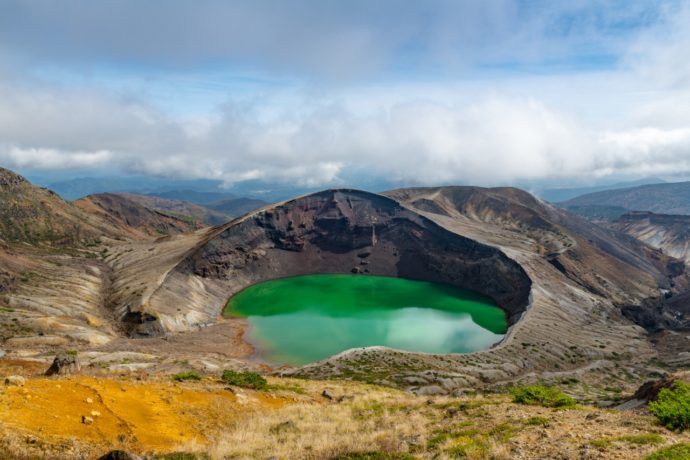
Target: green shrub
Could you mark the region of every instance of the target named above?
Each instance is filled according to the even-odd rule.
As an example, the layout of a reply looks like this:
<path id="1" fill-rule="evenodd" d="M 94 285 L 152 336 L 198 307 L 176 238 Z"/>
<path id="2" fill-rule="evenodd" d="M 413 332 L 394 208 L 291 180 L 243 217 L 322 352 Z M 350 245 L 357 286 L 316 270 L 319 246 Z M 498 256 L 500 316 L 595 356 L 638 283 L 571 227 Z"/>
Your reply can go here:
<path id="1" fill-rule="evenodd" d="M 266 390 L 268 386 L 268 383 L 265 378 L 258 374 L 253 372 L 238 372 L 231 370 L 225 370 L 222 375 L 222 380 L 231 385 L 232 385 L 259 390 Z"/>
<path id="2" fill-rule="evenodd" d="M 627 435 L 611 438 L 603 438 L 590 441 L 590 445 L 602 449 L 604 449 L 610 446 L 615 442 L 621 442 L 639 445 L 655 445 L 664 443 L 664 437 L 654 433 L 644 433 L 646 434 L 632 435 Z"/>
<path id="3" fill-rule="evenodd" d="M 445 452 L 452 458 L 488 458 L 489 448 L 486 443 L 476 440 L 471 440 L 470 442 L 450 448 Z"/>
<path id="4" fill-rule="evenodd" d="M 602 438 L 600 439 L 590 440 L 590 445 L 599 449 L 605 449 L 611 446 L 613 442 L 610 438 Z"/>
<path id="5" fill-rule="evenodd" d="M 201 377 L 198 372 L 192 371 L 188 372 L 184 372 L 176 374 L 173 377 L 174 380 L 179 382 L 186 381 L 200 381 Z"/>
<path id="6" fill-rule="evenodd" d="M 525 386 L 513 388 L 511 392 L 513 396 L 513 402 L 521 404 L 532 405 L 539 405 L 547 407 L 554 407 L 558 408 L 575 406 L 576 402 L 573 398 L 563 393 L 556 388 L 539 385 Z"/>
<path id="7" fill-rule="evenodd" d="M 545 426 L 549 425 L 549 419 L 542 417 L 538 416 L 534 416 L 529 418 L 523 422 L 527 425 L 536 426 Z"/>
<path id="8" fill-rule="evenodd" d="M 652 433 L 645 433 L 647 434 L 632 435 L 620 436 L 617 440 L 628 443 L 642 445 L 652 445 L 661 444 L 664 442 L 664 438 L 658 434 Z"/>
<path id="9" fill-rule="evenodd" d="M 659 393 L 657 400 L 649 403 L 649 409 L 666 428 L 676 431 L 681 431 L 690 428 L 690 385 L 681 381 L 676 381 L 672 390 L 664 387 Z"/>
<path id="10" fill-rule="evenodd" d="M 690 460 L 690 444 L 677 444 L 672 446 L 661 449 L 647 456 L 646 456 L 644 460 Z"/>

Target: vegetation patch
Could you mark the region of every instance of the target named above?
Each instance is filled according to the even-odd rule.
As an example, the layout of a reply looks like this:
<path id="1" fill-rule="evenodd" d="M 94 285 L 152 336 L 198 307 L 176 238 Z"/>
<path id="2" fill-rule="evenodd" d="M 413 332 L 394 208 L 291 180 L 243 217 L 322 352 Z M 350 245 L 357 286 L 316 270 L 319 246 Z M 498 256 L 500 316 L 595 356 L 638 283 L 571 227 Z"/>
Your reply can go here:
<path id="1" fill-rule="evenodd" d="M 222 375 L 222 380 L 228 384 L 231 385 L 247 388 L 258 390 L 264 390 L 268 389 L 268 383 L 266 379 L 257 373 L 253 372 L 239 372 L 231 370 L 225 370 Z"/>
<path id="2" fill-rule="evenodd" d="M 307 394 L 304 388 L 296 384 L 272 384 L 268 385 L 267 389 L 270 390 L 288 391 L 293 392 L 299 394 Z"/>
<path id="3" fill-rule="evenodd" d="M 664 438 L 658 434 L 652 433 L 645 433 L 647 434 L 634 435 L 620 436 L 617 440 L 628 443 L 642 445 L 655 445 L 664 443 Z"/>
<path id="4" fill-rule="evenodd" d="M 656 445 L 664 443 L 664 437 L 654 433 L 644 433 L 646 434 L 632 435 L 628 435 L 612 438 L 603 438 L 590 441 L 591 446 L 601 449 L 606 449 L 616 442 L 620 442 L 638 445 Z"/>
<path id="5" fill-rule="evenodd" d="M 558 388 L 539 385 L 532 385 L 530 386 L 524 386 L 513 388 L 511 392 L 513 396 L 513 402 L 520 404 L 533 405 L 538 405 L 546 407 L 562 408 L 575 406 L 576 402 L 573 398 L 560 391 Z"/>
<path id="6" fill-rule="evenodd" d="M 508 440 L 518 432 L 517 427 L 510 423 L 501 423 L 493 427 L 488 433 L 491 436 L 498 440 L 504 442 Z"/>
<path id="7" fill-rule="evenodd" d="M 590 445 L 596 448 L 601 449 L 605 449 L 609 447 L 613 444 L 613 440 L 609 438 L 603 438 L 601 439 L 597 439 L 590 441 Z"/>
<path id="8" fill-rule="evenodd" d="M 173 376 L 173 380 L 180 382 L 185 381 L 200 381 L 202 378 L 199 373 L 194 371 L 189 371 L 191 372 L 184 372 L 176 374 Z"/>
<path id="9" fill-rule="evenodd" d="M 533 416 L 524 421 L 525 425 L 536 426 L 545 426 L 549 425 L 549 419 L 544 417 L 538 416 Z"/>
<path id="10" fill-rule="evenodd" d="M 666 428 L 676 431 L 683 431 L 690 428 L 690 385 L 681 381 L 676 381 L 672 389 L 663 388 L 659 393 L 657 400 L 649 403 L 648 408 Z"/>
<path id="11" fill-rule="evenodd" d="M 663 448 L 647 456 L 646 456 L 644 460 L 685 460 L 690 459 L 690 444 L 677 444 L 669 447 Z"/>
<path id="12" fill-rule="evenodd" d="M 489 452 L 489 448 L 487 444 L 480 440 L 472 439 L 467 442 L 449 449 L 445 452 L 452 458 L 486 458 Z"/>

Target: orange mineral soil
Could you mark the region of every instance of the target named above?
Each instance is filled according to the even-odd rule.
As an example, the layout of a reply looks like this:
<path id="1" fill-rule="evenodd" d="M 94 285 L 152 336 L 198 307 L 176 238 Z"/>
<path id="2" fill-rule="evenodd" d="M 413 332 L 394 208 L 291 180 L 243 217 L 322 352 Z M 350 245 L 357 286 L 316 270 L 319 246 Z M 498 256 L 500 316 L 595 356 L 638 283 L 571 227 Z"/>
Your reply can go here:
<path id="1" fill-rule="evenodd" d="M 135 380 L 81 376 L 62 378 L 29 378 L 23 387 L 5 386 L 0 394 L 0 424 L 10 429 L 54 440 L 74 438 L 108 448 L 134 448 L 141 451 L 169 451 L 181 446 L 206 444 L 212 436 L 226 426 L 258 410 L 277 409 L 290 402 L 290 398 L 284 398 L 248 391 L 233 393 L 214 381 L 182 383 L 163 381 L 142 383 Z"/>

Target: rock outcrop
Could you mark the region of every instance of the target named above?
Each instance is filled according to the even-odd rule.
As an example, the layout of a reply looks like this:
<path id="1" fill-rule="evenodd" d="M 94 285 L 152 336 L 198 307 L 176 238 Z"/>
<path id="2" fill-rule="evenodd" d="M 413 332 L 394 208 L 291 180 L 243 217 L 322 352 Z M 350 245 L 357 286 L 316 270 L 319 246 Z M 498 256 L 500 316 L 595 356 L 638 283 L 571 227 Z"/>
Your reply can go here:
<path id="1" fill-rule="evenodd" d="M 81 369 L 80 361 L 76 353 L 58 353 L 52 363 L 45 373 L 46 376 L 61 375 L 70 375 L 79 372 Z"/>
<path id="2" fill-rule="evenodd" d="M 16 375 L 12 375 L 5 378 L 4 383 L 8 386 L 16 386 L 23 387 L 25 384 L 26 380 L 24 377 Z"/>

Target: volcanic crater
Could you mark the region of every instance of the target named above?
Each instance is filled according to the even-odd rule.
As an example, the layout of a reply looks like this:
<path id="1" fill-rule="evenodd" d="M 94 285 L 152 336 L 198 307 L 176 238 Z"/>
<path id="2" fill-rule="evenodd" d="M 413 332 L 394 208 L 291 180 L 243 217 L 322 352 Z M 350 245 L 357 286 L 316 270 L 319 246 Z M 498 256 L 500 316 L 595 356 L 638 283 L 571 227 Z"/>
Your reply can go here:
<path id="1" fill-rule="evenodd" d="M 313 377 L 340 377 L 365 380 L 406 388 L 422 393 L 451 393 L 466 388 L 535 378 L 570 376 L 611 382 L 650 372 L 652 361 L 669 358 L 674 366 L 690 364 L 690 353 L 665 353 L 663 341 L 654 340 L 626 311 L 635 306 L 655 314 L 651 305 L 683 296 L 689 285 L 683 262 L 613 230 L 601 228 L 515 188 L 441 187 L 398 190 L 379 194 L 347 189 L 323 191 L 266 207 L 216 227 L 158 237 L 106 232 L 93 236 L 86 246 L 27 251 L 14 244 L 3 249 L 3 274 L 9 281 L 3 298 L 25 334 L 4 341 L 7 352 L 40 356 L 57 346 L 77 348 L 97 359 L 123 352 L 147 355 L 141 367 L 169 366 L 181 360 L 206 366 L 258 367 L 261 363 L 251 359 L 251 348 L 243 338 L 247 320 L 220 316 L 227 299 L 246 287 L 263 281 L 308 274 L 344 274 L 379 275 L 442 283 L 482 293 L 504 309 L 511 325 L 504 339 L 491 349 L 467 354 L 425 354 L 378 347 L 352 349 L 307 366 L 279 370 L 285 374 Z M 79 220 L 88 212 L 21 182 L 25 194 Z M 87 216 L 94 229 L 109 227 L 98 215 Z"/>

